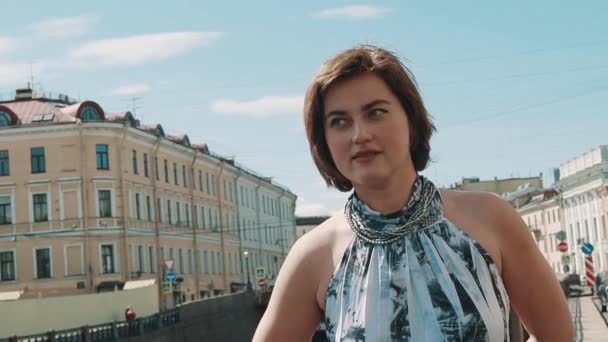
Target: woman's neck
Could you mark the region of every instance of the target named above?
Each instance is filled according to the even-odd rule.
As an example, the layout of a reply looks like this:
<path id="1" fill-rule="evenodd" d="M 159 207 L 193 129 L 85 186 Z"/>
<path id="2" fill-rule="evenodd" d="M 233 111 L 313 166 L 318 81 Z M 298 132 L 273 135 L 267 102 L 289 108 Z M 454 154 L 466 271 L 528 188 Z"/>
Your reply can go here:
<path id="1" fill-rule="evenodd" d="M 411 172 L 399 173 L 395 175 L 381 185 L 374 186 L 360 185 L 355 186 L 355 191 L 359 199 L 365 203 L 370 208 L 383 214 L 388 214 L 396 212 L 400 210 L 407 204 L 412 192 L 413 186 L 417 176 L 416 170 L 412 170 Z"/>

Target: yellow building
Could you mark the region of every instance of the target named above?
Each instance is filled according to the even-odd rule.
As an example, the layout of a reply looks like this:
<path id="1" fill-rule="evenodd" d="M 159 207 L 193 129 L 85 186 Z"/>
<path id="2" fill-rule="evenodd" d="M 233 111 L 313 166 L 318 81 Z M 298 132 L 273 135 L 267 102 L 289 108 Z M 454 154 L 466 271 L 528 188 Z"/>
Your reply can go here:
<path id="1" fill-rule="evenodd" d="M 181 301 L 229 292 L 231 288 L 242 283 L 242 255 L 237 180 L 244 171 L 234 162 L 211 153 L 206 145 L 191 144 L 187 135 L 167 136 L 159 124 L 142 126 L 129 112 L 108 114 L 94 101 L 72 102 L 66 96 L 50 99 L 26 89 L 18 90 L 14 101 L 0 102 L 0 291 L 23 290 L 23 298 L 98 292 L 134 279 L 155 279 L 161 285 L 169 263 L 179 280 L 174 297 Z M 258 182 L 264 185 L 266 203 L 275 203 L 283 226 L 291 241 L 295 240 L 295 195 L 264 177 Z M 252 198 L 252 210 L 261 211 L 260 198 Z M 250 226 L 258 229 L 264 226 L 262 222 L 250 222 Z"/>

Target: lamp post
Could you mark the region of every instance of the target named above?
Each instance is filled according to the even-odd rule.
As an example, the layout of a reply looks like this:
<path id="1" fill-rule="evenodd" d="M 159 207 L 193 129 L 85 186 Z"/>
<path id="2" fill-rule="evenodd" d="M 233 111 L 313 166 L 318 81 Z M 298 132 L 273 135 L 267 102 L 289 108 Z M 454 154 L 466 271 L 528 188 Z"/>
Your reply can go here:
<path id="1" fill-rule="evenodd" d="M 247 279 L 247 290 L 250 291 L 252 290 L 252 285 L 250 281 L 250 275 L 249 260 L 248 256 L 249 252 L 248 251 L 244 251 L 245 261 L 246 259 Z"/>

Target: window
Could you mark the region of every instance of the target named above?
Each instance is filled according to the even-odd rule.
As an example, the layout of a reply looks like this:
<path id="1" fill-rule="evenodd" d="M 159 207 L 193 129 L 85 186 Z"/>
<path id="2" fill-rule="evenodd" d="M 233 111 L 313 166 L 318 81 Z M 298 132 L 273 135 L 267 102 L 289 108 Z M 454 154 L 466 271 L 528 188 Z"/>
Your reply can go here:
<path id="1" fill-rule="evenodd" d="M 187 177 L 186 166 L 184 165 L 182 165 L 182 175 L 183 183 L 184 187 L 187 187 Z"/>
<path id="2" fill-rule="evenodd" d="M 162 223 L 162 202 L 160 197 L 157 199 L 158 221 L 160 223 Z"/>
<path id="3" fill-rule="evenodd" d="M 0 281 L 12 281 L 16 280 L 15 267 L 15 251 L 0 251 Z"/>
<path id="4" fill-rule="evenodd" d="M 194 265 L 194 261 L 192 251 L 191 249 L 188 249 L 188 272 L 189 274 L 193 274 Z"/>
<path id="5" fill-rule="evenodd" d="M 137 220 L 141 220 L 141 204 L 140 195 L 141 194 L 137 193 L 135 195 L 135 204 L 136 216 Z"/>
<path id="6" fill-rule="evenodd" d="M 215 256 L 215 252 L 213 251 L 211 251 L 211 274 L 216 274 L 216 269 Z"/>
<path id="7" fill-rule="evenodd" d="M 212 175 L 212 191 L 213 195 L 216 195 L 217 190 L 215 178 L 215 175 Z"/>
<path id="8" fill-rule="evenodd" d="M 204 272 L 205 274 L 209 274 L 209 265 L 208 252 L 206 250 L 203 252 L 204 258 Z"/>
<path id="9" fill-rule="evenodd" d="M 99 212 L 99 217 L 112 217 L 111 196 L 111 191 L 109 190 L 98 190 Z"/>
<path id="10" fill-rule="evenodd" d="M 176 209 L 177 225 L 180 226 L 182 225 L 181 218 L 181 207 L 180 202 L 176 201 Z"/>
<path id="11" fill-rule="evenodd" d="M 48 214 L 47 197 L 47 193 L 41 194 L 33 194 L 33 202 L 34 218 L 34 222 L 44 222 L 48 221 Z"/>
<path id="12" fill-rule="evenodd" d="M 11 123 L 11 119 L 9 115 L 6 112 L 0 111 L 0 127 L 2 127 L 9 126 Z"/>
<path id="13" fill-rule="evenodd" d="M 138 271 L 142 273 L 146 272 L 145 271 L 144 248 L 142 245 L 139 245 L 138 248 Z"/>
<path id="14" fill-rule="evenodd" d="M 223 196 L 224 200 L 227 200 L 228 198 L 227 190 L 226 185 L 226 181 L 227 180 L 223 179 Z"/>
<path id="15" fill-rule="evenodd" d="M 8 150 L 1 150 L 0 153 L 0 176 L 8 176 L 10 175 L 10 171 L 9 156 Z"/>
<path id="16" fill-rule="evenodd" d="M 186 222 L 186 226 L 189 227 L 191 226 L 190 217 L 190 213 L 189 204 L 186 204 L 185 207 L 185 212 L 186 218 L 185 216 Z"/>
<path id="17" fill-rule="evenodd" d="M 115 273 L 115 264 L 114 249 L 114 245 L 110 244 L 101 244 L 101 262 L 102 268 L 101 270 L 103 274 L 111 274 Z"/>
<path id="18" fill-rule="evenodd" d="M 32 173 L 42 173 L 46 172 L 45 159 L 45 151 L 44 147 L 33 147 L 35 148 L 31 148 L 31 169 Z"/>
<path id="19" fill-rule="evenodd" d="M 204 229 L 206 228 L 205 217 L 205 208 L 203 207 L 201 207 L 201 214 L 202 228 Z"/>
<path id="20" fill-rule="evenodd" d="M 46 279 L 51 278 L 51 253 L 50 248 L 35 248 L 35 261 L 36 279 Z"/>
<path id="21" fill-rule="evenodd" d="M 169 183 L 169 173 L 168 166 L 168 162 L 165 158 L 164 163 L 164 168 L 165 182 L 168 183 Z"/>
<path id="22" fill-rule="evenodd" d="M 9 196 L 0 196 L 0 225 L 5 224 L 12 224 L 12 218 L 11 197 Z"/>
<path id="23" fill-rule="evenodd" d="M 180 274 L 184 274 L 184 264 L 183 255 L 183 251 L 180 247 L 178 250 L 179 264 L 179 272 Z"/>
<path id="24" fill-rule="evenodd" d="M 137 152 L 136 150 L 132 150 L 132 166 L 133 172 L 136 176 L 138 173 L 138 169 L 137 156 Z"/>
<path id="25" fill-rule="evenodd" d="M 228 255 L 229 263 L 229 270 L 228 274 L 233 274 L 233 267 L 232 258 L 232 254 L 229 253 Z"/>
<path id="26" fill-rule="evenodd" d="M 205 175 L 206 173 L 206 186 L 207 194 L 210 194 L 210 186 L 209 179 L 209 175 L 206 171 Z"/>
<path id="27" fill-rule="evenodd" d="M 83 122 L 88 121 L 96 120 L 100 120 L 101 116 L 95 108 L 88 106 L 83 108 L 80 114 L 80 117 Z"/>
<path id="28" fill-rule="evenodd" d="M 108 145 L 106 144 L 97 144 L 96 147 L 96 161 L 97 169 L 100 170 L 108 170 L 109 168 L 108 149 Z"/>
<path id="29" fill-rule="evenodd" d="M 159 177 L 158 159 L 157 157 L 156 157 L 154 158 L 155 162 L 155 176 L 156 180 L 160 180 Z"/>
<path id="30" fill-rule="evenodd" d="M 144 175 L 145 177 L 149 177 L 148 159 L 148 157 L 147 153 L 145 153 L 143 154 L 144 170 Z"/>
<path id="31" fill-rule="evenodd" d="M 174 184 L 177 185 L 178 185 L 178 179 L 177 164 L 175 163 L 173 163 L 174 179 Z"/>
<path id="32" fill-rule="evenodd" d="M 167 211 L 168 223 L 171 224 L 172 224 L 172 215 L 171 204 L 171 200 L 167 200 Z"/>
<path id="33" fill-rule="evenodd" d="M 233 202 L 233 191 L 232 184 L 233 183 L 229 182 L 229 197 L 231 202 Z"/>
<path id="34" fill-rule="evenodd" d="M 146 195 L 146 202 L 147 218 L 148 222 L 152 222 L 152 214 L 151 201 L 151 197 L 148 195 Z"/>
<path id="35" fill-rule="evenodd" d="M 153 246 L 149 246 L 149 253 L 150 273 L 156 273 L 156 266 L 155 247 Z"/>
<path id="36" fill-rule="evenodd" d="M 202 171 L 200 170 L 199 169 L 198 174 L 199 189 L 202 193 L 203 191 L 203 184 Z"/>
<path id="37" fill-rule="evenodd" d="M 224 274 L 223 269 L 223 261 L 220 252 L 217 252 L 218 269 L 218 273 L 220 274 Z"/>

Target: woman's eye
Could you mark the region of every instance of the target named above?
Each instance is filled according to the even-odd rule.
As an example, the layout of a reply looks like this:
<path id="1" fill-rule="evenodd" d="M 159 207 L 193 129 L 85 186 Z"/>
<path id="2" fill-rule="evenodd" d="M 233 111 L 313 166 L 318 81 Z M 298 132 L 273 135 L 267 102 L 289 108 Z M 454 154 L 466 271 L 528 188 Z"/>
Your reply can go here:
<path id="1" fill-rule="evenodd" d="M 346 120 L 342 118 L 335 118 L 331 120 L 330 121 L 330 127 L 334 127 L 343 126 L 345 124 Z"/>
<path id="2" fill-rule="evenodd" d="M 369 116 L 374 117 L 380 116 L 381 115 L 387 112 L 387 111 L 383 109 L 377 108 L 378 109 L 373 109 L 369 112 Z"/>

